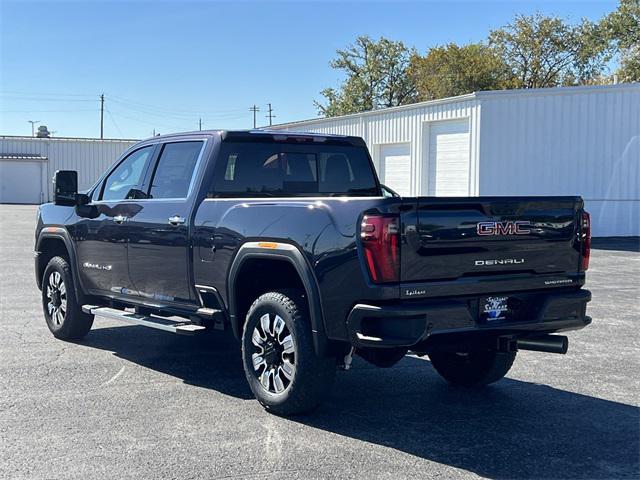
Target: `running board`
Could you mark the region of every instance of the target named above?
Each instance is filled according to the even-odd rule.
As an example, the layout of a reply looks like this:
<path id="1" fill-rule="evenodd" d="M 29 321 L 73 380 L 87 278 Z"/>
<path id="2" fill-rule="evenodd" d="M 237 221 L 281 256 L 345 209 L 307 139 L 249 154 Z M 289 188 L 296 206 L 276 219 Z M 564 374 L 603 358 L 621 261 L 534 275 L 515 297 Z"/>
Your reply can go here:
<path id="1" fill-rule="evenodd" d="M 83 305 L 82 309 L 85 313 L 119 320 L 134 324 L 166 331 L 178 334 L 192 335 L 207 328 L 188 321 L 175 321 L 168 319 L 152 316 L 142 315 L 108 307 L 103 307 L 92 305 Z"/>

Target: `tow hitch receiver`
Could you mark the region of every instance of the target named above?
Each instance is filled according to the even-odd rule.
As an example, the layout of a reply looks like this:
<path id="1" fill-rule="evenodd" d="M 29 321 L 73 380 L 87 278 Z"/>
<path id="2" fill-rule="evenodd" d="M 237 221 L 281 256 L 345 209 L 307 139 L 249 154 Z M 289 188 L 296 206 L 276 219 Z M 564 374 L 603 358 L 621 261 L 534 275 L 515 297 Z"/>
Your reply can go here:
<path id="1" fill-rule="evenodd" d="M 568 337 L 560 335 L 547 335 L 539 337 L 514 339 L 510 337 L 498 337 L 498 350 L 507 352 L 511 351 L 524 350 L 543 352 L 549 353 L 566 354 L 568 350 Z"/>

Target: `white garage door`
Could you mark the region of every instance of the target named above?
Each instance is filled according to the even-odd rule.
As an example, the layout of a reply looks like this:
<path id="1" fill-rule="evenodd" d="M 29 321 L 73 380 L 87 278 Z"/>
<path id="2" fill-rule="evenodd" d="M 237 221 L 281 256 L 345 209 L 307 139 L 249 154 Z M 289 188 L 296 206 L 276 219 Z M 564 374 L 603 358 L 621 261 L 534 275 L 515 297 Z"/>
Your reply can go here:
<path id="1" fill-rule="evenodd" d="M 31 204 L 40 204 L 42 200 L 41 192 L 42 188 L 42 170 L 43 162 L 39 161 L 0 160 L 0 203 Z"/>
<path id="2" fill-rule="evenodd" d="M 469 169 L 470 165 L 469 154 L 469 123 L 467 119 L 459 121 L 436 122 L 430 125 L 429 146 L 428 191 L 430 195 L 441 196 L 469 196 Z"/>
<path id="3" fill-rule="evenodd" d="M 395 191 L 402 196 L 410 196 L 411 171 L 410 143 L 401 143 L 403 144 L 383 145 L 380 146 L 380 176 L 381 182 Z"/>

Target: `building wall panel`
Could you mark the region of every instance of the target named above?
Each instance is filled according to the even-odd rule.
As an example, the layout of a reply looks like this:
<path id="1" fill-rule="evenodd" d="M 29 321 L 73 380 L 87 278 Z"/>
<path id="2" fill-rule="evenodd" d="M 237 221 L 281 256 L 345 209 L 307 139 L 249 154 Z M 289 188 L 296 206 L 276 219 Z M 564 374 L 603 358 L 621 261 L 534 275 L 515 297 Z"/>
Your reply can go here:
<path id="1" fill-rule="evenodd" d="M 39 154 L 48 158 L 43 167 L 47 170 L 43 187 L 43 198 L 47 201 L 52 201 L 52 187 L 51 180 L 56 170 L 74 170 L 78 171 L 79 190 L 90 188 L 98 178 L 124 151 L 138 141 L 132 140 L 113 140 L 49 138 L 13 137 L 0 137 L 0 153 L 22 153 Z"/>
<path id="2" fill-rule="evenodd" d="M 593 235 L 640 235 L 640 149 L 640 85 L 621 85 L 617 86 L 535 90 L 530 92 L 482 92 L 477 94 L 482 106 L 482 132 L 480 140 L 480 195 L 581 195 L 585 200 L 586 209 L 593 211 Z"/>

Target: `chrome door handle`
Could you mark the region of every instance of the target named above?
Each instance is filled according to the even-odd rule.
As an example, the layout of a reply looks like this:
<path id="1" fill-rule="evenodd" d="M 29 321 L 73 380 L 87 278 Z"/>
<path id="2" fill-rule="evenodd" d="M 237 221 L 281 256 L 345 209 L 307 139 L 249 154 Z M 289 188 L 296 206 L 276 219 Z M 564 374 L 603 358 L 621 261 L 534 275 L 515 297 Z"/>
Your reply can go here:
<path id="1" fill-rule="evenodd" d="M 113 217 L 114 222 L 118 224 L 120 224 L 124 223 L 127 219 L 128 217 L 121 215 L 117 215 Z"/>
<path id="2" fill-rule="evenodd" d="M 180 225 L 185 223 L 185 218 L 178 215 L 174 215 L 168 219 L 169 223 L 173 225 Z"/>

